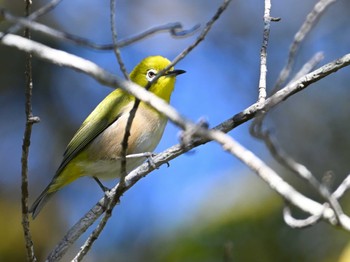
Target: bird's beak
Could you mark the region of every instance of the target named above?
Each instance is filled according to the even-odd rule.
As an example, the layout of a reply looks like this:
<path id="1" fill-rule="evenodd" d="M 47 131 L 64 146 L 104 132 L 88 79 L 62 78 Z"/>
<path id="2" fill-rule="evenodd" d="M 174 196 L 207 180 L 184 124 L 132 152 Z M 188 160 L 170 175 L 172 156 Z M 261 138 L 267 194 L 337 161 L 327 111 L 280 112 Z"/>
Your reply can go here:
<path id="1" fill-rule="evenodd" d="M 165 73 L 165 76 L 176 76 L 187 72 L 184 70 L 176 69 L 178 70 L 167 71 L 169 72 Z"/>

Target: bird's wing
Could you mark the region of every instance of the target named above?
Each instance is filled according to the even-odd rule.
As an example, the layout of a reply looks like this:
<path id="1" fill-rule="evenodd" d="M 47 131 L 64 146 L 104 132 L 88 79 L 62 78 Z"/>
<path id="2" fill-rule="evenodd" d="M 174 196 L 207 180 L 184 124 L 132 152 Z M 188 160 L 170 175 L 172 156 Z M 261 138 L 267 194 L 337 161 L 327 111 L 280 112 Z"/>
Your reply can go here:
<path id="1" fill-rule="evenodd" d="M 78 155 L 89 143 L 101 133 L 109 126 L 121 116 L 123 107 L 127 104 L 130 97 L 126 95 L 121 89 L 117 89 L 105 98 L 93 111 L 86 119 L 76 133 L 72 139 L 69 143 L 64 153 L 62 162 L 57 171 L 55 175 L 58 175 L 72 159 Z"/>

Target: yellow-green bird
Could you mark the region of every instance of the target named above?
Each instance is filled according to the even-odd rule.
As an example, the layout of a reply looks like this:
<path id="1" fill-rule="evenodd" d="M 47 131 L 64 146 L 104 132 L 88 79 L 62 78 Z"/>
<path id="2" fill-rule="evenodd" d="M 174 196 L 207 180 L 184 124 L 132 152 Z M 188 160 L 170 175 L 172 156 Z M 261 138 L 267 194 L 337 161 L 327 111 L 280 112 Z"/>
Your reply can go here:
<path id="1" fill-rule="evenodd" d="M 122 143 L 130 111 L 134 104 L 136 98 L 120 89 L 116 89 L 107 96 L 92 112 L 86 119 L 76 133 L 68 145 L 64 154 L 63 160 L 51 182 L 40 195 L 30 208 L 33 218 L 37 216 L 43 206 L 52 195 L 66 185 L 83 176 L 90 176 L 98 178 L 115 178 L 120 177 L 121 169 L 120 161 L 122 152 Z M 140 102 L 131 126 L 128 142 L 127 155 L 146 152 L 152 152 L 158 144 L 161 138 L 167 122 L 167 118 L 150 106 L 143 102 Z M 142 87 L 144 87 L 155 78 L 158 73 L 164 69 L 170 64 L 169 60 L 161 56 L 150 56 L 141 61 L 133 70 L 130 74 L 130 80 Z M 172 68 L 150 86 L 149 91 L 168 102 L 174 89 L 175 81 L 176 76 L 186 72 L 183 70 L 175 70 Z M 142 163 L 145 158 L 131 158 L 127 160 L 126 171 L 130 171 Z"/>

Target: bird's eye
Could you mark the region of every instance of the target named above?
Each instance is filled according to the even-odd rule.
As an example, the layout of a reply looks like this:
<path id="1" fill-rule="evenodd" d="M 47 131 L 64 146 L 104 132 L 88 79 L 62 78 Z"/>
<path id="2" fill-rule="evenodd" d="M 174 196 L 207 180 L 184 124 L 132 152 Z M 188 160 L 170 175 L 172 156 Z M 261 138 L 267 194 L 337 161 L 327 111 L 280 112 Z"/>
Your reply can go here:
<path id="1" fill-rule="evenodd" d="M 157 74 L 157 71 L 153 69 L 151 69 L 147 71 L 146 77 L 148 81 L 152 81 Z"/>

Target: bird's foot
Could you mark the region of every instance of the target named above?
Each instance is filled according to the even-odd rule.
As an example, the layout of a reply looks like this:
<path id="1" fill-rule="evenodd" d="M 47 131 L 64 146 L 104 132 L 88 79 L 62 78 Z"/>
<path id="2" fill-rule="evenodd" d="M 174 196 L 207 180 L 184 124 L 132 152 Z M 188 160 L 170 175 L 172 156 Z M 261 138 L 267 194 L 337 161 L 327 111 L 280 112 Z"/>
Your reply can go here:
<path id="1" fill-rule="evenodd" d="M 157 166 L 153 158 L 158 154 L 152 153 L 147 157 L 147 161 L 151 167 L 155 169 L 159 169 L 159 166 Z M 170 166 L 169 162 L 166 162 L 164 163 L 168 166 L 166 167 L 170 167 Z"/>
<path id="2" fill-rule="evenodd" d="M 147 158 L 147 161 L 152 168 L 157 169 L 160 167 L 156 165 L 153 159 L 157 154 L 152 152 L 142 152 L 144 153 L 139 153 L 127 155 L 126 158 L 138 158 L 143 157 Z M 169 168 L 170 165 L 167 161 L 166 163 Z"/>

